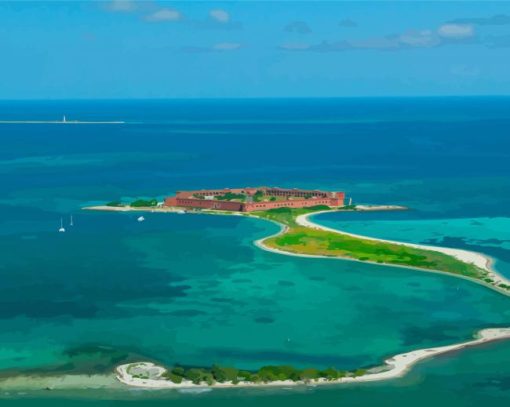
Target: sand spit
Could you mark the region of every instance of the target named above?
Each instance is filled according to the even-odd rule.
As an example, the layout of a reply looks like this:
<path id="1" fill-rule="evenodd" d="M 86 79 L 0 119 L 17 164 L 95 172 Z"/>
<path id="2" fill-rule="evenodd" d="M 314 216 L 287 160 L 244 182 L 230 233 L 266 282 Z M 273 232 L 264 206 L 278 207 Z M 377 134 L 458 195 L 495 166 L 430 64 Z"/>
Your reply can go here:
<path id="1" fill-rule="evenodd" d="M 240 382 L 236 384 L 231 382 L 217 383 L 210 385 L 204 382 L 197 384 L 184 380 L 179 384 L 165 379 L 163 375 L 167 369 L 149 362 L 140 362 L 121 365 L 116 368 L 116 376 L 119 381 L 129 386 L 144 388 L 159 389 L 206 388 L 264 387 L 282 387 L 304 385 L 331 385 L 336 384 L 369 382 L 393 379 L 404 376 L 415 364 L 422 360 L 450 352 L 498 340 L 510 339 L 510 328 L 491 328 L 479 331 L 473 340 L 456 344 L 438 347 L 417 350 L 396 355 L 386 360 L 383 366 L 368 370 L 366 374 L 359 376 L 350 376 L 332 380 L 320 379 L 308 381 L 298 381 L 284 380 L 264 383 Z"/>
<path id="2" fill-rule="evenodd" d="M 439 252 L 453 257 L 463 262 L 474 265 L 488 272 L 489 276 L 495 283 L 495 285 L 504 284 L 510 285 L 510 280 L 509 280 L 495 271 L 492 266 L 493 262 L 491 258 L 481 253 L 466 250 L 441 247 L 395 241 L 383 239 L 374 238 L 342 231 L 317 224 L 309 220 L 310 216 L 329 212 L 331 211 L 323 211 L 310 214 L 299 215 L 296 219 L 296 223 L 302 226 L 318 230 L 322 230 L 368 240 L 390 243 L 415 248 Z"/>

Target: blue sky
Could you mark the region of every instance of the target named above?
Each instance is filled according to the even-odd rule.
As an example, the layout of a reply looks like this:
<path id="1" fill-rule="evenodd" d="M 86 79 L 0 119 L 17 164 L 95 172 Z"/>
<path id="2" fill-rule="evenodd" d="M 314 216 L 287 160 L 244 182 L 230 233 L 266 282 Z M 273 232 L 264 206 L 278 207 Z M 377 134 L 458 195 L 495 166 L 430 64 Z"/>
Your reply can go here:
<path id="1" fill-rule="evenodd" d="M 0 99 L 123 98 L 276 97 L 420 96 L 441 95 L 510 95 L 510 2 L 337 1 L 297 1 L 179 2 L 118 0 L 108 1 L 0 2 Z"/>

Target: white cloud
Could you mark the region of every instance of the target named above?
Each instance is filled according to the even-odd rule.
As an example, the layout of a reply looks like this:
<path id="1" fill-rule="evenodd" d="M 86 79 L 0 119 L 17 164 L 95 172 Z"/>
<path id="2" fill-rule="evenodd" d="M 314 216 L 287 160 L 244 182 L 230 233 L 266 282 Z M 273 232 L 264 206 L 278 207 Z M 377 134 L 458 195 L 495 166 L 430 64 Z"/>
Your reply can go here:
<path id="1" fill-rule="evenodd" d="M 412 30 L 414 31 L 409 31 L 400 35 L 398 39 L 401 44 L 406 45 L 412 47 L 431 47 L 437 45 L 440 41 L 436 34 L 430 30 L 422 30 L 416 31 Z"/>
<path id="2" fill-rule="evenodd" d="M 230 15 L 227 11 L 220 9 L 213 9 L 209 11 L 209 17 L 215 21 L 219 23 L 228 23 L 230 20 Z"/>
<path id="3" fill-rule="evenodd" d="M 130 12 L 134 11 L 137 7 L 136 3 L 134 1 L 130 0 L 112 0 L 108 6 L 108 10 L 115 12 Z"/>
<path id="4" fill-rule="evenodd" d="M 475 33 L 473 25 L 467 24 L 459 24 L 449 23 L 443 25 L 439 27 L 437 31 L 438 35 L 444 38 L 453 39 L 461 39 L 473 37 Z"/>
<path id="5" fill-rule="evenodd" d="M 178 10 L 165 8 L 166 9 L 161 9 L 149 15 L 144 18 L 148 21 L 156 22 L 163 21 L 178 21 L 182 19 L 182 14 Z"/>
<path id="6" fill-rule="evenodd" d="M 214 45 L 213 45 L 212 49 L 216 51 L 232 51 L 241 48 L 241 44 L 239 43 L 228 42 L 224 42 L 222 43 L 218 43 Z"/>

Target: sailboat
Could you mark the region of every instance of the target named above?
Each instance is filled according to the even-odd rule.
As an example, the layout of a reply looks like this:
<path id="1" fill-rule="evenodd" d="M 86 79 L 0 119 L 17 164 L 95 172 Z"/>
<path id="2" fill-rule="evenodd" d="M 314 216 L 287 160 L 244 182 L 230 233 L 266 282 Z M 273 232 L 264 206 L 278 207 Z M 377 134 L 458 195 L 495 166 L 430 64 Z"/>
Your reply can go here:
<path id="1" fill-rule="evenodd" d="M 71 214 L 70 216 L 70 224 L 68 225 L 73 226 L 74 226 L 73 222 L 73 218 Z"/>
<path id="2" fill-rule="evenodd" d="M 142 222 L 146 219 L 142 216 L 141 216 L 137 218 L 137 219 L 138 222 Z"/>
<path id="3" fill-rule="evenodd" d="M 62 233 L 66 231 L 64 227 L 63 226 L 63 218 L 61 218 L 61 224 L 59 230 L 58 228 L 58 232 Z"/>

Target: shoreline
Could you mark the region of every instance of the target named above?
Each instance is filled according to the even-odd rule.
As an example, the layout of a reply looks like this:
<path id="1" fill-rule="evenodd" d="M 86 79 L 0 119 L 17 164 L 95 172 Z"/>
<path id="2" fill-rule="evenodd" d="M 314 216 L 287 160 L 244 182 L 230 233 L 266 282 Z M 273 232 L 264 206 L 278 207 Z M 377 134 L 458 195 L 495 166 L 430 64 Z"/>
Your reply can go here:
<path id="1" fill-rule="evenodd" d="M 493 283 L 488 283 L 482 280 L 444 271 L 396 264 L 379 263 L 370 261 L 363 261 L 353 258 L 331 255 L 310 254 L 291 252 L 264 245 L 265 240 L 279 236 L 288 230 L 287 226 L 275 221 L 259 217 L 249 212 L 230 212 L 210 210 L 188 211 L 184 208 L 160 206 L 156 207 L 143 207 L 117 206 L 98 205 L 83 207 L 82 210 L 101 211 L 171 213 L 202 214 L 237 216 L 242 216 L 272 222 L 280 226 L 280 230 L 275 234 L 258 239 L 253 244 L 260 249 L 277 254 L 308 258 L 314 258 L 335 259 L 409 269 L 457 277 L 483 286 L 510 297 L 510 291 L 498 286 L 504 284 L 510 286 L 510 280 L 497 272 L 493 267 L 494 261 L 490 256 L 477 252 L 466 250 L 396 241 L 365 236 L 342 231 L 312 222 L 309 218 L 323 213 L 342 212 L 337 210 L 324 210 L 296 216 L 296 223 L 301 226 L 317 230 L 321 230 L 367 240 L 383 242 L 442 253 L 468 264 L 473 264 L 487 272 Z M 346 212 L 387 211 L 409 210 L 406 206 L 394 205 L 359 205 L 354 209 L 342 210 Z"/>
<path id="2" fill-rule="evenodd" d="M 128 386 L 140 388 L 161 389 L 206 388 L 236 388 L 249 387 L 253 388 L 264 387 L 280 387 L 314 385 L 333 385 L 337 384 L 370 382 L 394 379 L 404 376 L 414 365 L 423 360 L 446 353 L 500 340 L 510 339 L 510 328 L 487 328 L 477 332 L 474 339 L 456 344 L 416 350 L 396 355 L 385 360 L 383 365 L 377 367 L 360 376 L 351 376 L 330 380 L 323 378 L 307 381 L 282 380 L 270 382 L 246 382 L 242 381 L 236 384 L 228 382 L 208 384 L 204 382 L 197 384 L 184 380 L 180 383 L 176 383 L 161 377 L 167 369 L 149 362 L 140 362 L 121 365 L 114 369 L 118 380 Z M 134 367 L 145 372 L 151 377 L 144 378 L 135 377 L 129 373 L 129 369 Z"/>
<path id="3" fill-rule="evenodd" d="M 483 281 L 466 276 L 438 270 L 435 270 L 403 265 L 393 264 L 383 264 L 371 261 L 364 261 L 347 257 L 319 255 L 290 252 L 291 251 L 284 251 L 264 245 L 264 240 L 279 236 L 289 228 L 274 221 L 268 220 L 280 226 L 281 230 L 274 234 L 254 241 L 254 245 L 260 249 L 269 252 L 280 255 L 308 258 L 316 258 L 334 260 L 338 260 L 361 263 L 374 265 L 408 269 L 423 272 L 438 274 L 454 278 L 458 278 L 483 286 L 506 296 L 510 296 L 510 292 L 497 286 L 487 283 Z M 338 233 L 343 233 L 341 232 L 335 231 Z"/>
<path id="4" fill-rule="evenodd" d="M 488 275 L 492 278 L 496 285 L 487 284 L 490 288 L 499 288 L 497 285 L 502 284 L 510 285 L 510 280 L 497 272 L 493 267 L 494 261 L 491 257 L 481 253 L 462 249 L 458 249 L 439 246 L 426 245 L 371 237 L 347 232 L 321 225 L 310 220 L 310 217 L 324 213 L 328 213 L 331 211 L 321 211 L 308 214 L 300 215 L 296 218 L 296 223 L 302 226 L 318 230 L 322 230 L 368 240 L 395 244 L 415 248 L 439 252 L 453 257 L 465 263 L 472 264 L 488 272 Z M 464 277 L 456 274 L 441 272 L 447 274 L 455 276 Z M 478 281 L 484 283 L 481 281 L 465 277 L 471 281 Z"/>

